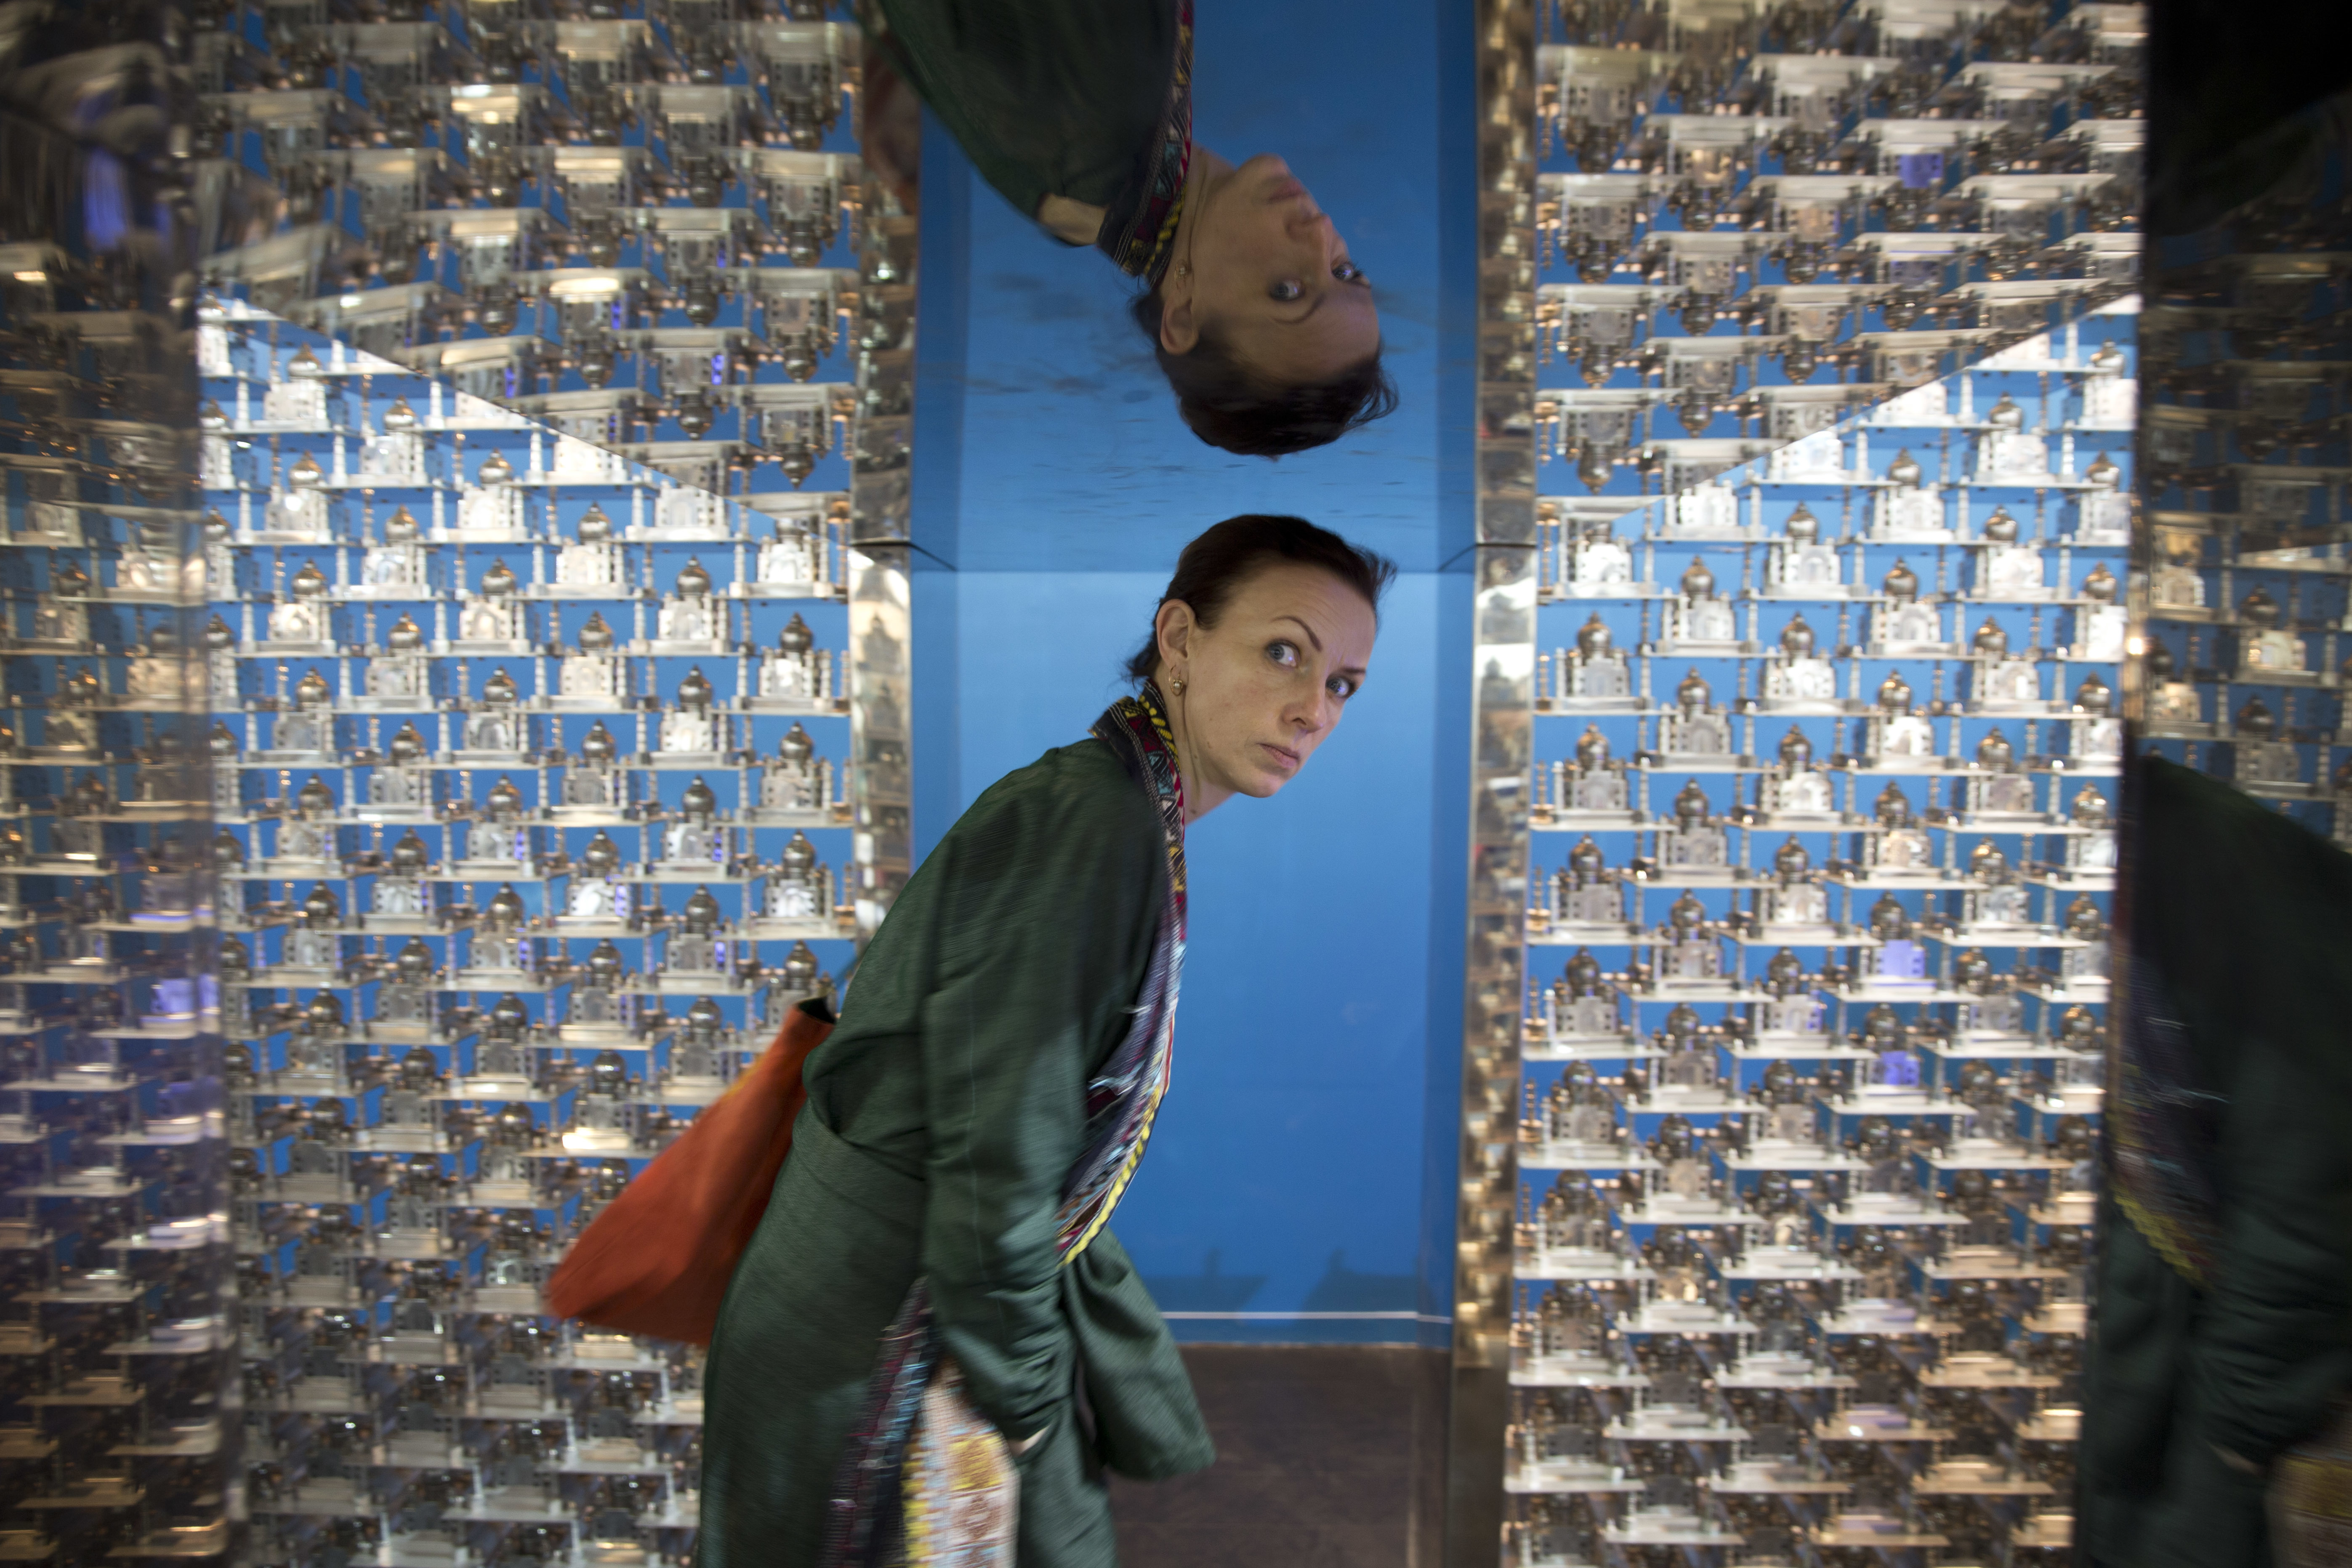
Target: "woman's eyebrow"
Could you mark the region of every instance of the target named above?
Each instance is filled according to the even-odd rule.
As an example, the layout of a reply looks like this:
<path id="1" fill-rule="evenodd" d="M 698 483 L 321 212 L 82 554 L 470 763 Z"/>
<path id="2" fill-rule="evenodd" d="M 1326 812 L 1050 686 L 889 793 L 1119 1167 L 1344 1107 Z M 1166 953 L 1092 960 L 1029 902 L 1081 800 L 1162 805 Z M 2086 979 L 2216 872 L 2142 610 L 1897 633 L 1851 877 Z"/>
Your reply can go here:
<path id="1" fill-rule="evenodd" d="M 1288 620 L 1298 626 L 1305 631 L 1317 652 L 1323 652 L 1323 646 L 1314 630 L 1302 619 L 1293 615 L 1284 615 L 1275 617 L 1278 620 Z"/>

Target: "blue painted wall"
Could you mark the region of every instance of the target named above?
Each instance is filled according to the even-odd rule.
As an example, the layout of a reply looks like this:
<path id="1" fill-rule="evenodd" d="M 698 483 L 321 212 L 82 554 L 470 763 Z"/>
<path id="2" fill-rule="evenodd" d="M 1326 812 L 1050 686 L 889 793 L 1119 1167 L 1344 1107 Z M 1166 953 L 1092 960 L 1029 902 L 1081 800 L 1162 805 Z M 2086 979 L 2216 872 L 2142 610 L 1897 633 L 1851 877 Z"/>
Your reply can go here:
<path id="1" fill-rule="evenodd" d="M 1367 687 L 1307 770 L 1274 802 L 1236 801 L 1196 827 L 1191 846 L 1192 930 L 1174 1089 L 1117 1227 L 1183 1338 L 1442 1342 L 1450 1264 L 1466 834 L 1468 471 L 1470 272 L 1439 237 L 1471 234 L 1469 12 L 1465 0 L 1407 0 L 1378 8 L 1202 0 L 1197 12 L 1196 136 L 1230 158 L 1279 151 L 1333 215 L 1380 291 L 1389 366 L 1404 399 L 1398 414 L 1334 447 L 1271 464 L 1216 453 L 1188 433 L 1123 306 L 1131 287 L 1096 255 L 1055 247 L 985 186 L 935 128 L 926 142 L 916 482 L 917 854 L 923 853 L 982 788 L 1047 748 L 1076 740 L 1111 696 L 1183 542 L 1217 519 L 1244 510 L 1299 512 L 1391 556 L 1401 565 Z"/>

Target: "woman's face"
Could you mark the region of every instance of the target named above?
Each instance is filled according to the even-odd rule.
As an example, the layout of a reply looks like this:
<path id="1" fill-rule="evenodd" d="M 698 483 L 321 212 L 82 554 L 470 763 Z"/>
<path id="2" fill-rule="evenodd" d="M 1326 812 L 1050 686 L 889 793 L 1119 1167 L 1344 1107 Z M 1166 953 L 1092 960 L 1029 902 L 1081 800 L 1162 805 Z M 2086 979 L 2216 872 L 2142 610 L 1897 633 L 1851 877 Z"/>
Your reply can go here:
<path id="1" fill-rule="evenodd" d="M 1380 345 L 1379 316 L 1369 282 L 1351 262 L 1345 241 L 1282 159 L 1263 153 L 1245 162 L 1208 193 L 1192 240 L 1190 290 L 1178 284 L 1163 311 L 1161 342 L 1173 353 L 1189 353 L 1203 332 L 1213 334 L 1256 373 L 1284 385 L 1325 382 L 1374 355 Z"/>
<path id="2" fill-rule="evenodd" d="M 1162 605 L 1157 623 L 1162 687 L 1175 710 L 1189 810 L 1197 817 L 1234 794 L 1269 798 L 1292 778 L 1336 727 L 1349 700 L 1361 686 L 1378 627 L 1372 606 L 1341 579 L 1318 567 L 1278 562 L 1255 571 L 1230 598 L 1214 626 L 1204 628 L 1181 601 Z"/>

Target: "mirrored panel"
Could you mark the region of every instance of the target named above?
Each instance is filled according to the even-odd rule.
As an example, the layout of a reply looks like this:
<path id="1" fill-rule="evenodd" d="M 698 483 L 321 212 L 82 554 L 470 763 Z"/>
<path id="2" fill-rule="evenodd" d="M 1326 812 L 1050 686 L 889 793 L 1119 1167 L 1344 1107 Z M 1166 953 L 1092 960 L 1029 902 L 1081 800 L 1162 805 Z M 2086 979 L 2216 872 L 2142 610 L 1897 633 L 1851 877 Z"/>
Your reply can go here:
<path id="1" fill-rule="evenodd" d="M 226 1563 L 236 1547 L 237 1306 L 226 1194 L 232 1162 L 212 976 L 214 902 L 198 631 L 205 586 L 194 482 L 194 277 L 184 196 L 167 150 L 169 11 L 118 17 L 104 42 L 35 17 L 12 39 L 8 168 L 0 182 L 0 1557 L 28 1563 L 160 1558 Z M 44 86 L 33 93 L 24 73 L 37 61 Z"/>
<path id="2" fill-rule="evenodd" d="M 196 701 L 209 710 L 211 863 L 219 878 L 234 1194 L 218 1198 L 241 1255 L 245 1560 L 268 1563 L 684 1560 L 695 1539 L 700 1352 L 546 1317 L 539 1288 L 572 1238 L 770 1040 L 793 1002 L 832 993 L 907 874 L 907 593 L 916 229 L 856 155 L 862 32 L 825 5 L 395 4 L 207 6 L 193 38 L 203 304 L 194 337 L 205 613 L 188 628 Z"/>
<path id="3" fill-rule="evenodd" d="M 207 567 L 215 593 L 202 639 L 224 898 L 220 974 L 241 1183 L 233 1218 L 252 1256 L 245 1291 L 251 1502 L 263 1561 L 386 1545 L 401 1557 L 509 1550 L 520 1515 L 538 1531 L 673 1553 L 692 1526 L 698 1357 L 541 1317 L 538 1287 L 572 1235 L 771 1040 L 792 1004 L 829 992 L 855 950 L 847 762 L 845 495 L 804 493 L 751 506 L 687 484 L 424 374 L 226 301 L 202 316 Z"/>
<path id="4" fill-rule="evenodd" d="M 1516 1138 L 1476 1094 L 1466 1100 L 1454 1476 L 1494 1475 L 1491 1526 L 1457 1503 L 1454 1557 L 1552 1568 L 1626 1561 L 2051 1560 L 2067 1552 L 2106 1017 L 2134 445 L 2141 20 L 2137 8 L 1911 5 L 1488 7 L 1480 486 L 1484 549 L 1534 554 L 1538 606 L 1520 653 L 1481 616 L 1479 701 L 1532 727 L 1524 784 L 1494 798 L 1526 822 L 1521 1022 L 1510 1048 L 1489 1028 L 1465 1042 L 1475 1081 L 1517 1091 Z"/>

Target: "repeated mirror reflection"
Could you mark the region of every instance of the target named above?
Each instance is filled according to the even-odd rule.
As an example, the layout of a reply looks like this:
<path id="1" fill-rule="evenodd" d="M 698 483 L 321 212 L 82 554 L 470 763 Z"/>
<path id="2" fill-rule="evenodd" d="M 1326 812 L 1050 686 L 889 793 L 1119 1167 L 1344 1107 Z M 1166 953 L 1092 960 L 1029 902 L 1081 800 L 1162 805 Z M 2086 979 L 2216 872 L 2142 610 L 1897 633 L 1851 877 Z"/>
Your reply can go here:
<path id="1" fill-rule="evenodd" d="M 223 8 L 198 38 L 195 69 L 205 105 L 200 141 L 217 153 L 224 187 L 206 279 L 254 305 L 602 445 L 633 447 L 676 479 L 734 494 L 801 489 L 840 441 L 857 399 L 844 347 L 888 350 L 908 331 L 904 310 L 859 276 L 868 207 L 847 112 L 857 81 L 857 29 L 796 7 L 769 16 L 690 3 L 570 10 L 527 5 Z"/>
<path id="2" fill-rule="evenodd" d="M 1487 216 L 1481 385 L 1480 865 L 1496 867 L 1473 941 L 1454 1456 L 1457 1477 L 1490 1464 L 1505 1560 L 1531 1566 L 1654 1560 L 1772 1563 L 1937 1552 L 2028 1563 L 2066 1554 L 2105 1018 L 2133 434 L 2141 15 L 2137 8 L 1889 5 L 1488 7 Z"/>
<path id="3" fill-rule="evenodd" d="M 2093 1210 L 2122 729 L 2113 700 L 2127 631 L 2121 595 L 2130 516 L 2119 464 L 2097 450 L 2130 439 L 2129 313 L 2107 312 L 2017 346 L 1610 522 L 1548 530 L 1538 561 L 1537 691 L 1514 1375 L 1522 1389 L 1511 1479 L 1529 1498 L 1522 1550 L 1568 1541 L 1692 1543 L 1759 1561 L 1895 1535 L 1938 1536 L 1967 1550 L 2064 1543 Z M 1600 1446 L 1552 1432 L 1563 1386 L 1607 1418 Z"/>
<path id="4" fill-rule="evenodd" d="M 204 845 L 207 790 L 193 637 L 205 587 L 194 530 L 193 259 L 185 204 L 167 149 L 169 16 L 144 12 L 94 40 L 66 17 L 23 18 L 5 44 L 10 70 L 35 65 L 73 91 L 13 97 L 0 199 L 0 1556 L 25 1561 L 224 1557 L 234 1535 L 238 1310 L 225 1194 L 231 1158 L 209 969 L 215 893 Z"/>
<path id="5" fill-rule="evenodd" d="M 2310 118 L 2302 147 L 2272 187 L 2200 193 L 2227 215 L 2209 228 L 2171 241 L 2144 322 L 2148 399 L 2142 441 L 2148 510 L 2137 553 L 2147 652 L 2128 700 L 2152 752 L 2227 780 L 2316 832 L 2352 845 L 2352 736 L 2339 697 L 2352 670 L 2346 592 L 2352 516 L 2343 418 L 2347 270 L 2340 257 L 2352 232 L 2342 193 L 2320 173 L 2344 152 L 2322 119 Z"/>
<path id="6" fill-rule="evenodd" d="M 993 63 L 941 53 L 919 6 L 334 3 L 207 6 L 154 57 L 194 90 L 193 191 L 155 187 L 135 145 L 53 131 L 0 187 L 10 731 L 0 742 L 0 1247 L 5 1556 L 164 1553 L 271 1563 L 659 1562 L 691 1548 L 699 1395 L 697 1357 L 542 1319 L 535 1289 L 570 1236 L 729 1080 L 789 1002 L 831 985 L 907 872 L 917 97 L 1045 237 L 1096 246 L 1146 289 L 1134 311 L 1196 436 L 1243 453 L 1321 445 L 1387 407 L 1369 270 L 1286 164 L 1192 150 L 1188 7 L 1141 7 L 1111 101 L 1024 118 L 1003 112 L 1016 56 L 1082 78 L 1076 8 Z M 2138 315 L 2139 9 L 2127 5 L 1596 4 L 1482 5 L 1476 774 L 1454 1438 L 1456 1556 L 1537 1566 L 2066 1554 L 2124 713 L 2155 744 L 2351 841 L 2352 734 L 2344 731 L 2336 228 L 2297 186 L 2236 216 L 2239 256 L 2173 267 Z"/>
<path id="7" fill-rule="evenodd" d="M 1235 164 L 1193 141 L 1193 7 L 1192 0 L 1137 0 L 1108 6 L 1072 0 L 974 6 L 959 0 L 875 0 L 867 8 L 867 134 L 877 172 L 910 209 L 918 200 L 919 111 L 928 107 L 996 193 L 1055 240 L 1096 249 L 1139 286 L 1129 310 L 1176 396 L 1181 419 L 1200 440 L 1234 453 L 1274 457 L 1323 446 L 1391 410 L 1395 395 L 1381 368 L 1379 313 L 1370 281 L 1334 223 L 1282 157 L 1265 152 Z"/>
<path id="8" fill-rule="evenodd" d="M 538 1287 L 571 1237 L 767 1044 L 793 1003 L 828 992 L 853 955 L 865 894 L 852 832 L 847 494 L 723 499 L 407 369 L 230 301 L 214 301 L 198 326 L 210 616 L 202 637 L 224 904 L 219 977 L 236 1179 L 231 1228 L 251 1255 L 244 1279 L 247 1500 L 257 1562 L 387 1551 L 397 1560 L 681 1553 L 692 1538 L 700 1395 L 698 1352 L 583 1331 L 541 1315 Z"/>
<path id="9" fill-rule="evenodd" d="M 191 189 L 159 188 L 139 116 L 83 122 L 2 184 L 10 648 L 0 880 L 0 1152 L 6 1160 L 3 1554 L 32 1561 L 152 1555 L 268 1563 L 671 1560 L 691 1549 L 698 1360 L 682 1349 L 571 1332 L 539 1312 L 538 1282 L 569 1237 L 763 1046 L 781 1007 L 833 984 L 908 869 L 907 531 L 916 252 L 914 219 L 866 184 L 853 133 L 860 32 L 847 18 L 721 7 L 341 6 L 159 8 L 146 47 L 63 62 L 83 100 L 136 107 L 147 90 L 186 110 Z"/>

